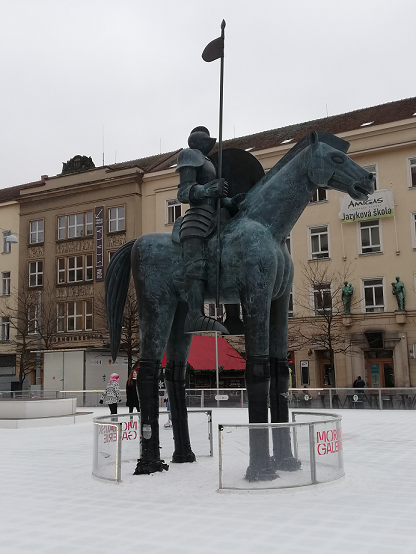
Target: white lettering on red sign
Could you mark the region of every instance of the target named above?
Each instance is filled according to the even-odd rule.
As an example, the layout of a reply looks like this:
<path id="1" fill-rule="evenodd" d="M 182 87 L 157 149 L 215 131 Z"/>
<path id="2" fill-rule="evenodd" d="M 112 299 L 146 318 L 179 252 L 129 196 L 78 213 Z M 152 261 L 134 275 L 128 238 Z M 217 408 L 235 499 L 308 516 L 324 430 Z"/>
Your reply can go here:
<path id="1" fill-rule="evenodd" d="M 324 455 L 339 452 L 342 448 L 342 442 L 341 429 L 334 429 L 326 431 L 317 432 L 317 449 L 318 455 Z"/>

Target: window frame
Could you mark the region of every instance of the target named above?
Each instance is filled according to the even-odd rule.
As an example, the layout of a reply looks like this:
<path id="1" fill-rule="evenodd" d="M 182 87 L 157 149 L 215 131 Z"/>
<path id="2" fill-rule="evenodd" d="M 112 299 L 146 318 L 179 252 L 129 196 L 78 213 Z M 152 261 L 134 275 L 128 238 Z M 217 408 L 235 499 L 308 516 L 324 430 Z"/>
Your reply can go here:
<path id="1" fill-rule="evenodd" d="M 3 231 L 2 236 L 2 253 L 5 254 L 11 253 L 11 243 L 6 241 L 7 237 L 11 235 L 11 231 L 9 230 L 5 230 L 7 231 Z"/>
<path id="2" fill-rule="evenodd" d="M 173 225 L 178 218 L 182 216 L 182 203 L 176 198 L 172 199 L 166 199 L 166 212 L 165 223 L 168 225 Z M 179 214 L 177 215 L 176 213 L 178 208 Z M 172 212 L 172 217 L 169 216 Z"/>
<path id="3" fill-rule="evenodd" d="M 9 342 L 10 340 L 10 317 L 8 316 L 1 316 L 0 319 L 0 341 L 3 342 Z"/>
<path id="4" fill-rule="evenodd" d="M 411 212 L 411 223 L 412 241 L 412 247 L 415 251 L 416 247 L 416 210 L 415 212 Z"/>
<path id="5" fill-rule="evenodd" d="M 11 292 L 11 272 L 9 271 L 4 271 L 6 272 L 1 272 L 1 296 L 10 296 Z"/>
<path id="6" fill-rule="evenodd" d="M 377 276 L 379 277 L 369 277 L 361 278 L 362 293 L 363 301 L 363 313 L 385 313 L 386 309 L 385 281 L 383 277 Z M 383 304 L 371 304 L 367 305 L 366 290 L 370 289 L 371 287 L 376 287 L 381 288 L 382 294 Z M 365 285 L 372 281 L 380 281 L 382 284 Z M 375 293 L 373 288 L 373 299 L 375 299 Z"/>
<path id="7" fill-rule="evenodd" d="M 122 232 L 126 230 L 126 209 L 124 205 L 120 205 L 122 206 L 117 206 L 109 207 L 107 211 L 108 221 L 108 233 L 115 233 Z M 112 211 L 114 211 L 117 210 L 116 217 L 112 217 Z M 121 218 L 119 215 L 119 210 L 123 210 L 123 215 Z M 111 225 L 115 222 L 116 229 L 111 229 Z M 120 226 L 122 221 L 122 227 Z"/>
<path id="8" fill-rule="evenodd" d="M 43 261 L 41 260 L 36 260 L 34 261 L 30 261 L 28 265 L 29 285 L 30 288 L 38 287 L 43 286 Z M 36 283 L 35 284 L 31 284 L 31 277 L 34 276 L 35 278 Z M 34 265 L 35 265 L 35 271 L 32 271 L 30 267 Z M 40 271 L 39 268 L 39 263 L 40 265 Z"/>
<path id="9" fill-rule="evenodd" d="M 92 282 L 94 279 L 94 258 L 92 253 L 88 253 L 75 256 L 59 257 L 56 264 L 57 285 L 68 284 L 76 284 L 84 282 Z M 73 260 L 73 267 L 71 267 L 71 260 Z"/>
<path id="10" fill-rule="evenodd" d="M 57 216 L 56 221 L 56 236 L 58 241 L 79 239 L 94 236 L 94 215 L 92 210 L 83 212 L 76 212 Z M 72 217 L 75 219 L 70 223 Z"/>
<path id="11" fill-rule="evenodd" d="M 325 202 L 328 202 L 328 190 L 327 188 L 318 186 L 317 190 L 316 191 L 309 201 L 309 204 L 313 204 Z M 325 196 L 324 198 L 320 198 L 320 196 Z M 316 200 L 315 198 L 316 195 Z"/>
<path id="12" fill-rule="evenodd" d="M 322 283 L 311 283 L 312 303 L 313 315 L 317 317 L 325 315 L 327 313 L 332 313 L 333 309 L 332 288 L 332 282 L 324 282 Z M 316 301 L 318 297 L 317 294 L 321 292 L 320 296 L 322 300 L 322 307 L 318 306 Z M 327 306 L 327 300 L 329 299 L 330 306 Z"/>
<path id="13" fill-rule="evenodd" d="M 309 260 L 312 261 L 322 260 L 326 260 L 330 259 L 330 241 L 329 224 L 322 224 L 320 225 L 314 225 L 308 227 L 309 242 Z M 312 237 L 317 236 L 322 237 L 320 236 L 326 234 L 327 236 L 327 242 L 328 246 L 327 251 L 321 250 L 321 239 L 319 239 L 319 244 L 320 248 L 319 252 L 313 252 L 313 246 Z M 318 229 L 321 228 L 326 228 L 325 232 L 316 233 L 312 233 L 312 229 Z M 319 255 L 321 254 L 328 254 L 326 255 Z"/>
<path id="14" fill-rule="evenodd" d="M 380 219 L 371 219 L 369 220 L 359 221 L 359 243 L 360 255 L 383 254 L 382 233 L 382 227 Z M 363 229 L 372 229 L 377 227 L 378 233 L 379 244 L 372 243 L 372 234 L 369 230 L 369 245 L 363 247 Z M 371 251 L 370 249 L 378 247 L 380 249 Z M 364 251 L 364 249 L 368 249 L 368 251 Z"/>
<path id="15" fill-rule="evenodd" d="M 408 157 L 407 158 L 407 165 L 408 183 L 409 189 L 416 189 L 416 156 L 410 156 Z M 412 168 L 414 167 L 415 169 L 414 174 L 414 178 L 415 184 L 413 184 L 413 179 L 412 174 L 413 176 Z"/>
<path id="16" fill-rule="evenodd" d="M 57 333 L 72 333 L 89 331 L 93 331 L 93 299 L 87 299 L 85 300 L 75 300 L 67 302 L 58 302 L 56 310 L 57 326 Z"/>
<path id="17" fill-rule="evenodd" d="M 362 168 L 368 172 L 373 174 L 375 178 L 374 185 L 374 191 L 379 190 L 379 187 L 377 186 L 378 180 L 378 163 L 368 163 L 370 164 L 365 164 L 361 165 Z"/>
<path id="18" fill-rule="evenodd" d="M 34 245 L 43 244 L 44 242 L 44 234 L 45 230 L 44 219 L 38 219 L 40 220 L 35 220 L 29 221 L 29 243 L 30 245 Z M 32 240 L 32 236 L 37 236 L 36 240 Z M 36 229 L 32 229 L 32 228 L 36 223 Z M 42 229 L 39 229 L 40 225 L 38 224 L 41 224 Z M 38 239 L 41 234 L 41 240 Z"/>

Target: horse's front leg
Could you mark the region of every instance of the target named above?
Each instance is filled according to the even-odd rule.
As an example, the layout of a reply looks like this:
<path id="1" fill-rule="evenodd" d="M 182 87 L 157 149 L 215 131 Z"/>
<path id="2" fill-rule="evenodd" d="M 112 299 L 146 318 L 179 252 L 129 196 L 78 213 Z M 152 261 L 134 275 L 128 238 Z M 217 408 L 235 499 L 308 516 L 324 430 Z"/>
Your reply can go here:
<path id="1" fill-rule="evenodd" d="M 245 376 L 248 400 L 249 423 L 268 423 L 268 401 L 270 385 L 269 338 L 269 324 L 270 296 L 264 291 L 257 290 L 255 294 L 251 294 L 242 300 L 247 359 L 246 364 Z M 246 473 L 246 479 L 250 481 L 265 480 L 271 480 L 278 477 L 275 473 L 271 465 L 269 445 L 269 431 L 267 427 L 263 429 L 249 429 L 249 441 L 250 461 Z"/>
<path id="2" fill-rule="evenodd" d="M 288 326 L 288 314 L 290 290 L 289 287 L 284 295 L 271 303 L 270 322 L 270 368 L 271 376 L 270 401 L 271 423 L 282 423 L 289 422 L 289 368 L 287 358 Z M 272 429 L 273 447 L 273 467 L 280 470 L 293 471 L 300 469 L 301 462 L 293 457 L 291 443 L 290 428 Z"/>

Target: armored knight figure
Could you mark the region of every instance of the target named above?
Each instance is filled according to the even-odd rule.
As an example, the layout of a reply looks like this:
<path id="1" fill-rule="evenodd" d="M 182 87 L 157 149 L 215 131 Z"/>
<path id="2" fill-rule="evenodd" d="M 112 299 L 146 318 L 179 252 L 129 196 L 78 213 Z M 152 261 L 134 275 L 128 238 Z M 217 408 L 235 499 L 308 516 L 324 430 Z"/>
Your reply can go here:
<path id="1" fill-rule="evenodd" d="M 218 197 L 223 198 L 227 196 L 228 190 L 228 185 L 225 179 L 217 179 L 216 170 L 213 163 L 206 157 L 215 144 L 216 139 L 211 137 L 209 131 L 204 127 L 197 127 L 192 130 L 188 140 L 189 148 L 181 151 L 178 156 L 177 170 L 180 178 L 177 196 L 179 201 L 190 205 L 182 220 L 180 228 L 180 241 L 182 246 L 185 282 L 189 309 L 185 325 L 185 333 L 218 331 L 224 334 L 229 334 L 227 330 L 219 321 L 204 315 L 204 291 L 207 278 L 207 236 L 211 223 L 216 216 L 216 201 Z"/>

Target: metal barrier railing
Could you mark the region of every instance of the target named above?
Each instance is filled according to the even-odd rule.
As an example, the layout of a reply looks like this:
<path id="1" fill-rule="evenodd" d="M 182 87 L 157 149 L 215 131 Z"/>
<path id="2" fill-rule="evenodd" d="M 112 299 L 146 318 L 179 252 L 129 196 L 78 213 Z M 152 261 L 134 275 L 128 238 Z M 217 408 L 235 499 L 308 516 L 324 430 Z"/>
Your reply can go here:
<path id="1" fill-rule="evenodd" d="M 130 461 L 135 464 L 140 455 L 140 413 L 135 412 L 94 417 L 93 422 L 93 465 L 92 474 L 101 479 L 119 482 L 122 478 L 122 470 Z M 212 410 L 190 410 L 188 421 L 193 450 L 196 456 L 213 456 Z M 164 424 L 160 421 L 160 435 L 161 457 L 171 456 L 173 443 L 171 433 L 163 433 Z M 206 416 L 207 430 L 207 436 L 203 432 L 203 421 L 200 416 Z M 161 410 L 160 414 L 168 415 L 168 410 Z"/>
<path id="2" fill-rule="evenodd" d="M 289 402 L 292 409 L 367 409 L 394 409 L 416 410 L 416 387 L 376 388 L 370 388 L 366 387 L 361 389 L 335 387 L 333 388 L 297 388 L 289 389 Z M 222 408 L 247 408 L 248 404 L 247 392 L 245 388 L 226 388 L 222 389 L 186 389 L 187 407 L 200 409 L 221 407 Z M 5 398 L 59 398 L 76 397 L 78 407 L 98 407 L 100 398 L 103 390 L 66 390 L 58 391 L 38 390 L 34 391 L 27 390 L 23 391 L 0 391 L 0 399 Z M 160 407 L 164 407 L 165 390 L 160 390 Z M 125 405 L 125 392 L 121 390 L 122 398 L 121 406 Z"/>
<path id="3" fill-rule="evenodd" d="M 344 476 L 341 422 L 342 417 L 337 414 L 318 412 L 292 412 L 292 423 L 266 424 L 219 424 L 219 489 L 247 490 L 276 489 L 300 487 L 333 481 L 339 479 Z M 268 429 L 270 448 L 273 442 L 274 430 L 282 430 L 287 429 L 290 436 L 294 457 L 301 462 L 301 469 L 294 471 L 286 471 L 277 469 L 278 479 L 269 479 L 270 473 L 267 479 L 250 481 L 246 477 L 246 471 L 250 461 L 249 442 L 250 434 L 263 429 Z"/>

